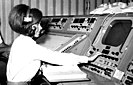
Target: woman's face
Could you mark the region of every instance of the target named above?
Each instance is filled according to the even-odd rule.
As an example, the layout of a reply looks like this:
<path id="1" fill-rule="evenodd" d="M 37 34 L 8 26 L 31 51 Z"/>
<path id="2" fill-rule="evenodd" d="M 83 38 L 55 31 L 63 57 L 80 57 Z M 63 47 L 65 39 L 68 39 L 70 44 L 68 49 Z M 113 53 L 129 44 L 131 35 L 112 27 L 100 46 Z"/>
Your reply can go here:
<path id="1" fill-rule="evenodd" d="M 41 27 L 40 23 L 38 23 L 31 26 L 33 27 L 31 28 L 35 29 L 35 33 L 34 37 L 39 37 L 40 33 L 41 29 L 42 31 L 42 25 Z"/>

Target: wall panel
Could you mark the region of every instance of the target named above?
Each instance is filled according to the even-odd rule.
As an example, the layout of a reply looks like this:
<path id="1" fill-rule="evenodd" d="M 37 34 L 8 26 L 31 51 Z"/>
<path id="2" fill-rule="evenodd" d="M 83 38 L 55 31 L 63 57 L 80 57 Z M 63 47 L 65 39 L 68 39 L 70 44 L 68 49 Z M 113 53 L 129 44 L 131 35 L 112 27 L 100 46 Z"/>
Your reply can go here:
<path id="1" fill-rule="evenodd" d="M 49 16 L 53 16 L 53 0 L 48 0 L 48 4 L 47 2 L 48 6 L 48 14 Z"/>
<path id="2" fill-rule="evenodd" d="M 71 4 L 71 8 L 70 11 L 71 9 L 71 14 L 69 15 L 76 15 L 76 10 L 77 12 L 76 7 L 77 4 L 75 4 L 76 2 L 76 0 L 71 0 L 70 6 Z"/>
<path id="3" fill-rule="evenodd" d="M 115 0 L 110 0 L 110 4 L 111 3 L 115 2 Z"/>
<path id="4" fill-rule="evenodd" d="M 102 0 L 96 0 L 96 7 L 97 7 L 103 3 Z"/>
<path id="5" fill-rule="evenodd" d="M 103 3 L 108 3 L 110 1 L 108 0 L 103 0 Z"/>
<path id="6" fill-rule="evenodd" d="M 1 29 L 2 37 L 3 37 L 5 41 L 7 40 L 5 40 L 7 36 L 5 35 L 6 33 L 6 29 L 5 31 L 6 27 L 6 24 L 5 26 L 6 22 L 6 21 L 5 17 L 6 19 L 5 12 L 5 0 L 0 0 L 1 4 L 0 2 L 1 10 L 0 8 L 1 18 Z"/>
<path id="7" fill-rule="evenodd" d="M 63 15 L 69 15 L 69 0 L 63 0 Z"/>
<path id="8" fill-rule="evenodd" d="M 122 1 L 120 0 L 114 0 L 117 2 Z"/>
<path id="9" fill-rule="evenodd" d="M 61 15 L 61 4 L 64 4 L 59 2 L 61 2 L 61 0 L 54 0 L 56 1 L 55 4 L 56 2 L 54 9 L 55 7 L 55 15 Z"/>
<path id="10" fill-rule="evenodd" d="M 83 15 L 84 13 L 84 0 L 79 0 L 76 2 L 78 2 L 77 6 L 77 10 L 78 14 L 76 15 Z"/>
<path id="11" fill-rule="evenodd" d="M 91 11 L 96 8 L 95 0 L 90 0 L 89 7 L 90 5 L 89 9 L 90 7 L 90 11 Z"/>
<path id="12" fill-rule="evenodd" d="M 45 15 L 48 16 L 48 0 L 45 0 Z M 41 3 L 41 2 L 40 1 L 40 3 Z"/>
<path id="13" fill-rule="evenodd" d="M 31 3 L 30 4 L 32 8 L 37 8 L 38 4 L 37 6 L 37 1 L 40 1 L 38 0 L 31 0 Z M 28 1 L 29 0 L 27 0 L 27 1 Z"/>
<path id="14" fill-rule="evenodd" d="M 30 5 L 29 4 L 29 0 L 22 0 L 22 4 Z M 16 1 L 17 0 L 15 0 L 15 1 Z"/>
<path id="15" fill-rule="evenodd" d="M 46 9 L 45 11 L 46 8 L 45 7 L 46 1 L 44 0 L 40 0 L 41 3 L 39 4 L 39 8 L 42 12 L 45 17 L 46 15 L 45 16 L 46 13 Z"/>
<path id="16" fill-rule="evenodd" d="M 6 16 L 8 16 L 11 9 L 11 4 L 10 3 L 14 4 L 13 3 L 12 1 L 14 0 L 10 1 L 5 0 L 5 17 L 4 15 L 5 19 L 5 24 L 4 22 L 5 27 L 3 28 L 4 30 L 3 31 L 5 34 L 4 35 L 6 42 L 9 38 L 10 39 L 14 38 L 14 34 L 11 29 L 6 29 L 9 28 L 11 27 L 8 25 L 8 17 Z M 13 42 L 11 41 L 7 42 L 9 43 Z M 10 35 L 11 36 L 6 36 L 6 35 Z M 5 29 L 4 29 L 4 28 L 5 28 Z"/>

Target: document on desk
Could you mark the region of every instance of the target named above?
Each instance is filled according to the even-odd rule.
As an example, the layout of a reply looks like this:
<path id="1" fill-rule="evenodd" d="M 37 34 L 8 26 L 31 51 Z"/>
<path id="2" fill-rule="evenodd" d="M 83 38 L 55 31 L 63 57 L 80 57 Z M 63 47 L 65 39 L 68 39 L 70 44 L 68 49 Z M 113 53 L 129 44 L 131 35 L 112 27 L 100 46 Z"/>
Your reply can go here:
<path id="1" fill-rule="evenodd" d="M 70 81 L 85 80 L 89 80 L 87 78 L 87 74 L 81 71 L 78 66 L 51 66 L 45 67 L 47 66 L 42 66 L 43 74 L 50 82 L 55 82 L 66 81 Z"/>

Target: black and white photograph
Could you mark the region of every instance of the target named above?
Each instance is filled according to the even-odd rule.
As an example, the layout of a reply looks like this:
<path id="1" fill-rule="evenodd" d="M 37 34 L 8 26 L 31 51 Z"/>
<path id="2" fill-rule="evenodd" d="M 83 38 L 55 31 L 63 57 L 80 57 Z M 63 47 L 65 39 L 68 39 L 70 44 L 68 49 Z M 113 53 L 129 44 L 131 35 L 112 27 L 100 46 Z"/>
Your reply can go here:
<path id="1" fill-rule="evenodd" d="M 133 85 L 133 0 L 0 0 L 0 85 Z"/>

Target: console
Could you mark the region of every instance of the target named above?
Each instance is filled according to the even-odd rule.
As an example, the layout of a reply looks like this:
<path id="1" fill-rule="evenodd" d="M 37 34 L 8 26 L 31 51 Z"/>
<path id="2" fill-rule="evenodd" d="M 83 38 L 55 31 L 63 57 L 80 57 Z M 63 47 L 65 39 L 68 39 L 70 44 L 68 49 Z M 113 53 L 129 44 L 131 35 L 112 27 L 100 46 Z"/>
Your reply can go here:
<path id="1" fill-rule="evenodd" d="M 132 85 L 133 83 L 132 78 L 133 80 L 133 75 L 132 71 L 133 67 L 132 60 L 133 60 L 132 53 L 133 47 L 132 49 L 133 44 L 132 40 L 133 34 L 132 25 L 133 23 L 132 14 L 115 14 L 113 17 L 112 15 L 110 19 L 109 19 L 102 25 L 100 30 L 99 30 L 97 35 L 86 53 L 87 56 L 91 57 L 97 53 L 98 52 L 102 53 L 101 54 L 97 56 L 97 58 L 93 61 L 89 61 L 87 65 L 86 63 L 83 67 L 85 69 L 89 72 L 91 72 L 102 77 L 103 78 L 110 80 L 113 82 L 115 82 L 121 85 Z"/>

